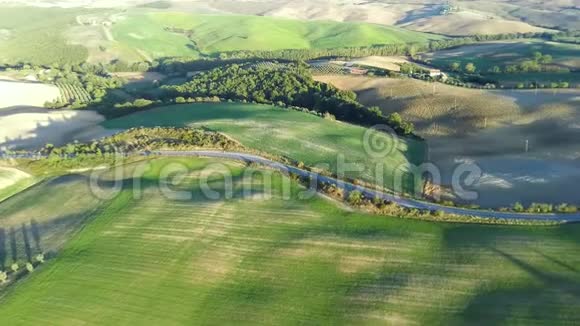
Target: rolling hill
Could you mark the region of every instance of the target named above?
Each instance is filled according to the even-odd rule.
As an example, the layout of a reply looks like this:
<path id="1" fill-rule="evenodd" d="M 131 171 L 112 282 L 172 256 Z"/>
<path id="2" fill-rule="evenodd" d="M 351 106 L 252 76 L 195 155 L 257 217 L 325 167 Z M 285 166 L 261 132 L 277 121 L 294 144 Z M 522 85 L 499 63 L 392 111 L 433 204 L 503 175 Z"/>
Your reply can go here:
<path id="1" fill-rule="evenodd" d="M 202 53 L 208 54 L 239 50 L 266 50 L 353 47 L 383 44 L 410 43 L 422 43 L 443 37 L 434 35 L 410 31 L 398 28 L 362 23 L 340 23 L 325 21 L 309 22 L 279 18 L 225 15 L 196 15 L 185 13 L 148 13 L 131 15 L 113 26 L 113 35 L 116 40 L 141 50 L 153 57 Z"/>
<path id="2" fill-rule="evenodd" d="M 280 18 L 233 15 L 203 15 L 184 12 L 170 12 L 139 8 L 116 11 L 100 9 L 17 7 L 0 7 L 0 63 L 16 63 L 20 62 L 49 65 L 55 63 L 79 63 L 88 60 L 92 62 L 108 62 L 115 59 L 132 62 L 171 56 L 193 56 L 208 55 L 223 51 L 297 49 L 347 47 L 368 46 L 377 44 L 420 43 L 443 38 L 441 36 L 374 24 L 353 22 L 343 23 L 324 21 L 305 21 Z"/>

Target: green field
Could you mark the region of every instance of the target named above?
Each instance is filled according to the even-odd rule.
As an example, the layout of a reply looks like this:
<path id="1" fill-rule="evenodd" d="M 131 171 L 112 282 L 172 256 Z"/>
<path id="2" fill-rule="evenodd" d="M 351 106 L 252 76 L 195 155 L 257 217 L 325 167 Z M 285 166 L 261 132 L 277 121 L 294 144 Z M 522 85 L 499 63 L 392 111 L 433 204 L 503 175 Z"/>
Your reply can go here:
<path id="1" fill-rule="evenodd" d="M 492 324 L 576 324 L 580 322 L 580 256 L 580 225 L 545 228 L 469 226 L 412 221 L 366 215 L 341 209 L 335 203 L 323 198 L 300 199 L 300 188 L 293 184 L 290 200 L 281 200 L 283 178 L 274 173 L 272 196 L 260 198 L 265 188 L 261 176 L 243 177 L 248 170 L 239 164 L 203 159 L 164 159 L 155 161 L 142 179 L 142 192 L 126 188 L 112 201 L 99 203 L 82 201 L 88 186 L 80 176 L 57 179 L 0 204 L 2 226 L 28 227 L 34 215 L 42 249 L 47 235 L 69 231 L 72 238 L 57 255 L 30 275 L 0 293 L 0 324 L 95 324 L 226 324 L 234 321 L 245 324 L 479 324 L 483 321 Z M 232 172 L 234 183 L 234 198 L 209 200 L 201 193 L 198 177 L 216 169 L 215 164 L 226 164 Z M 172 189 L 188 191 L 192 197 L 182 200 L 166 199 L 157 188 L 159 171 L 169 163 L 187 165 L 190 169 Z M 212 189 L 223 194 L 223 179 L 215 175 L 210 183 Z M 61 205 L 50 218 L 46 218 L 58 203 L 71 203 L 75 203 L 71 211 L 61 211 L 67 206 Z M 243 193 L 242 187 L 251 187 L 253 193 Z M 38 200 L 32 208 L 29 200 L 37 196 Z M 18 257 L 26 255 L 19 246 Z M 70 221 L 66 226 L 54 221 Z"/>
<path id="2" fill-rule="evenodd" d="M 113 26 L 113 33 L 115 40 L 139 49 L 153 57 L 195 55 L 201 52 L 205 54 L 239 50 L 266 50 L 353 47 L 381 44 L 412 43 L 422 43 L 435 39 L 441 39 L 441 36 L 410 31 L 392 27 L 361 23 L 340 23 L 323 21 L 313 22 L 266 17 L 244 16 L 195 15 L 184 13 L 148 13 L 146 14 L 133 14 Z M 189 36 L 182 33 L 177 33 L 165 30 L 165 28 L 176 28 L 192 32 Z"/>
<path id="3" fill-rule="evenodd" d="M 81 9 L 61 9 L 18 7 L 0 7 L 0 63 L 16 63 L 20 62 L 40 64 L 67 63 L 79 63 L 85 61 L 88 56 L 88 50 L 81 45 L 70 44 L 66 34 L 67 30 L 75 24 L 75 17 L 89 11 Z"/>
<path id="4" fill-rule="evenodd" d="M 308 166 L 314 166 L 318 164 L 328 164 L 327 170 L 337 171 L 339 155 L 343 155 L 346 163 L 353 163 L 364 171 L 344 173 L 346 177 L 357 178 L 372 182 L 376 180 L 376 163 L 384 163 L 383 173 L 378 175 L 384 178 L 384 183 L 388 188 L 392 188 L 395 170 L 409 161 L 416 164 L 424 161 L 424 143 L 413 140 L 397 139 L 394 152 L 384 158 L 373 158 L 366 154 L 363 144 L 364 134 L 367 129 L 359 126 L 323 119 L 319 117 L 301 112 L 265 105 L 224 103 L 222 104 L 197 104 L 162 107 L 104 122 L 105 127 L 115 129 L 124 129 L 134 127 L 176 126 L 181 127 L 185 126 L 206 127 L 226 134 L 241 142 L 245 146 L 276 155 L 284 156 L 304 163 Z M 378 140 L 392 146 L 394 140 L 383 133 L 377 134 Z"/>
<path id="5" fill-rule="evenodd" d="M 553 65 L 577 70 L 580 65 L 580 45 L 561 43 L 549 42 L 538 40 L 526 40 L 522 41 L 496 42 L 490 42 L 472 45 L 468 45 L 446 50 L 426 54 L 422 57 L 433 64 L 444 69 L 448 69 L 451 63 L 458 62 L 463 66 L 469 62 L 474 63 L 479 71 L 485 72 L 495 66 L 504 67 L 507 65 L 516 65 L 525 60 L 531 59 L 534 52 L 538 51 L 545 55 L 551 55 L 553 58 Z"/>

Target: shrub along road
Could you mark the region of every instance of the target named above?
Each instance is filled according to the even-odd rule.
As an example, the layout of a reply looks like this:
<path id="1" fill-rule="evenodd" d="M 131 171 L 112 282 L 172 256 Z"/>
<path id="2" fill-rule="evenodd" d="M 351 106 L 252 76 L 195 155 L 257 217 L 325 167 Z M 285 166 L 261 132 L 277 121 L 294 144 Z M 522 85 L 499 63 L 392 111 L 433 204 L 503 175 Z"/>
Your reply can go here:
<path id="1" fill-rule="evenodd" d="M 187 156 L 202 157 L 223 158 L 243 161 L 262 165 L 287 173 L 292 173 L 304 177 L 315 179 L 321 183 L 331 184 L 348 192 L 353 191 L 358 191 L 368 198 L 380 198 L 397 204 L 406 208 L 423 210 L 440 211 L 445 213 L 466 216 L 473 216 L 483 218 L 496 218 L 510 220 L 547 221 L 551 221 L 563 223 L 569 223 L 580 222 L 580 213 L 538 214 L 530 213 L 503 212 L 487 210 L 468 209 L 455 207 L 450 207 L 403 197 L 368 188 L 316 173 L 307 171 L 277 162 L 258 156 L 250 154 L 235 152 L 228 152 L 206 151 L 201 150 L 197 151 L 158 151 L 147 153 L 148 155 L 169 156 Z"/>
<path id="2" fill-rule="evenodd" d="M 573 223 L 580 222 L 580 213 L 555 213 L 551 214 L 533 213 L 502 212 L 500 211 L 471 209 L 445 206 L 437 204 L 399 196 L 399 195 L 376 190 L 317 173 L 304 170 L 259 156 L 240 152 L 234 152 L 203 150 L 195 150 L 191 151 L 163 151 L 141 152 L 137 155 L 144 156 L 183 157 L 199 157 L 222 158 L 241 161 L 258 164 L 286 173 L 291 173 L 303 177 L 317 180 L 318 183 L 324 183 L 335 186 L 347 192 L 358 191 L 364 196 L 368 198 L 379 198 L 396 204 L 406 208 L 412 209 L 436 211 L 469 217 L 490 218 L 510 220 L 529 221 L 548 221 L 562 223 Z M 30 152 L 31 153 L 21 153 L 10 157 L 41 159 L 49 156 Z M 0 151 L 0 159 L 2 154 Z"/>

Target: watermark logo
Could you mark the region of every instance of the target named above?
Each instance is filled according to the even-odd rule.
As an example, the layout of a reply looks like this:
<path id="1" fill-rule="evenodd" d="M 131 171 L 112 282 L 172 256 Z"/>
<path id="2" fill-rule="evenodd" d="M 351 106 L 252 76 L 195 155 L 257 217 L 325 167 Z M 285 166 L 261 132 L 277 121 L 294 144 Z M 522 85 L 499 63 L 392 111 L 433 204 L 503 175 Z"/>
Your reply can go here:
<path id="1" fill-rule="evenodd" d="M 377 159 L 385 158 L 397 151 L 399 143 L 399 138 L 395 131 L 390 127 L 388 125 L 380 124 L 367 129 L 363 136 L 363 147 L 367 155 L 372 158 Z"/>

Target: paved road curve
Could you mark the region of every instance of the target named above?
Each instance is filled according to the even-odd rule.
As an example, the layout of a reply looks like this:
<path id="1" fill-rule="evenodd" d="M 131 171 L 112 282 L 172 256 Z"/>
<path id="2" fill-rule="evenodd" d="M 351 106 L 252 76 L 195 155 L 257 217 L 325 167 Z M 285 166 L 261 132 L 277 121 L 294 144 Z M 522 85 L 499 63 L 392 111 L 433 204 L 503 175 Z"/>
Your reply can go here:
<path id="1" fill-rule="evenodd" d="M 373 198 L 378 197 L 407 208 L 414 208 L 422 210 L 439 210 L 448 213 L 466 216 L 473 216 L 485 218 L 498 218 L 516 220 L 525 220 L 554 221 L 566 223 L 580 222 L 580 213 L 568 214 L 534 214 L 477 210 L 443 206 L 437 204 L 406 198 L 405 198 L 360 186 L 330 177 L 325 176 L 293 167 L 258 156 L 250 154 L 234 152 L 229 152 L 207 151 L 200 150 L 198 151 L 156 151 L 149 154 L 163 156 L 183 156 L 204 157 L 221 158 L 237 160 L 260 164 L 280 171 L 286 173 L 292 173 L 304 177 L 315 178 L 320 182 L 332 184 L 347 191 L 357 190 L 369 198 Z"/>

